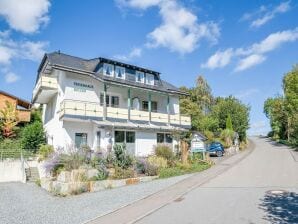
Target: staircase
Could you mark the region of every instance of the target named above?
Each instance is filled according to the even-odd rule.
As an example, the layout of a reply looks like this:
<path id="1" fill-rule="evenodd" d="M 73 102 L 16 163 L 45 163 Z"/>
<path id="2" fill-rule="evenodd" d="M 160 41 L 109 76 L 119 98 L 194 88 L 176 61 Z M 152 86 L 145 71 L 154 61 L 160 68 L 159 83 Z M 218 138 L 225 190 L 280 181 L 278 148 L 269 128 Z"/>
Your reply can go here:
<path id="1" fill-rule="evenodd" d="M 25 168 L 26 177 L 26 181 L 29 182 L 35 182 L 35 181 L 40 179 L 37 167 L 28 167 L 30 168 Z"/>

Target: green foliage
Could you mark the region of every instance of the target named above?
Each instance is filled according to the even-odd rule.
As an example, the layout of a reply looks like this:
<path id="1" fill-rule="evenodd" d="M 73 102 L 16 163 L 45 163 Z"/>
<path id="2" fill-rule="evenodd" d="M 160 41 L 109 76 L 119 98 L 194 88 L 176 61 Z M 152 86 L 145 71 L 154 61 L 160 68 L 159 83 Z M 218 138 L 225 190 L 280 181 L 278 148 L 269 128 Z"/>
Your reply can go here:
<path id="1" fill-rule="evenodd" d="M 126 145 L 124 144 L 115 144 L 114 147 L 114 156 L 115 154 L 114 166 L 119 167 L 125 169 L 126 169 L 134 165 L 134 158 L 132 156 L 128 155 L 126 149 Z"/>
<path id="2" fill-rule="evenodd" d="M 16 136 L 15 131 L 17 123 L 18 125 L 19 120 L 18 115 L 15 104 L 11 103 L 12 102 L 5 101 L 5 105 L 6 105 L 4 108 L 0 110 L 0 115 L 1 119 L 0 120 L 0 124 L 1 132 L 4 138 L 11 138 Z"/>
<path id="3" fill-rule="evenodd" d="M 164 144 L 158 144 L 155 148 L 155 154 L 157 157 L 161 157 L 169 161 L 173 159 L 174 158 L 174 154 L 172 150 L 168 145 Z"/>
<path id="4" fill-rule="evenodd" d="M 0 149 L 8 150 L 19 149 L 21 148 L 21 144 L 19 140 L 15 139 L 3 139 L 5 140 L 1 140 L 0 143 Z"/>
<path id="5" fill-rule="evenodd" d="M 189 165 L 177 164 L 177 166 L 175 167 L 164 168 L 160 169 L 159 173 L 159 177 L 162 178 L 167 178 L 169 177 L 181 175 L 189 173 L 199 172 L 209 168 L 210 166 L 209 164 L 203 163 L 195 162 Z"/>
<path id="6" fill-rule="evenodd" d="M 132 178 L 136 176 L 135 172 L 133 168 L 126 168 L 126 169 L 119 167 L 116 166 L 115 168 L 115 172 L 113 178 L 116 179 L 121 179 Z"/>
<path id="7" fill-rule="evenodd" d="M 22 132 L 21 143 L 22 148 L 30 151 L 35 153 L 40 146 L 41 145 L 45 143 L 45 134 L 43 128 L 43 126 L 41 122 L 35 122 L 33 123 L 28 125 L 24 128 Z"/>
<path id="8" fill-rule="evenodd" d="M 296 64 L 293 69 L 284 76 L 283 81 L 283 96 L 279 96 L 272 98 L 268 98 L 264 103 L 264 112 L 269 119 L 272 131 L 271 135 L 273 139 L 278 140 L 286 140 L 289 144 L 294 146 L 298 146 L 298 67 Z"/>
<path id="9" fill-rule="evenodd" d="M 231 146 L 232 146 L 234 134 L 234 131 L 230 129 L 226 129 L 222 130 L 222 131 L 220 135 L 221 140 L 223 140 L 225 144 L 224 145 L 225 148 L 227 148 Z"/>
<path id="10" fill-rule="evenodd" d="M 42 144 L 44 145 L 41 145 L 38 151 L 39 158 L 39 162 L 40 161 L 46 160 L 49 156 L 50 155 L 54 152 L 54 150 L 53 146 L 49 145 L 45 144 L 47 145 Z"/>
<path id="11" fill-rule="evenodd" d="M 229 113 L 226 120 L 226 129 L 234 131 L 233 130 L 233 128 L 231 116 Z"/>

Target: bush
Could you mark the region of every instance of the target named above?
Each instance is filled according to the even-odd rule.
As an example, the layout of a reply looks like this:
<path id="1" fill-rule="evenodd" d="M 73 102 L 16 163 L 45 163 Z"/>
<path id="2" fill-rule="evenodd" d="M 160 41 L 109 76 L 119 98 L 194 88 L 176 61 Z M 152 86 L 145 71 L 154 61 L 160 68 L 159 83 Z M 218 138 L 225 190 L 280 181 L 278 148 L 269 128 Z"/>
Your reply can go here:
<path id="1" fill-rule="evenodd" d="M 159 174 L 159 168 L 155 165 L 149 164 L 151 163 L 146 162 L 145 165 L 145 174 L 148 176 L 155 176 Z"/>
<path id="2" fill-rule="evenodd" d="M 43 126 L 41 122 L 35 122 L 33 123 L 28 125 L 24 128 L 22 132 L 21 143 L 22 148 L 30 151 L 36 153 L 37 149 L 41 146 L 40 145 L 45 143 L 45 134 L 43 128 Z"/>
<path id="3" fill-rule="evenodd" d="M 136 161 L 136 169 L 137 173 L 141 174 L 145 174 L 146 172 L 146 164 L 147 162 L 145 158 L 137 158 Z"/>
<path id="4" fill-rule="evenodd" d="M 131 178 L 135 177 L 135 173 L 134 169 L 130 168 L 126 169 L 124 169 L 120 167 L 115 167 L 115 172 L 113 178 L 116 179 L 122 179 Z"/>
<path id="5" fill-rule="evenodd" d="M 39 159 L 39 161 L 42 161 L 47 159 L 54 151 L 54 150 L 53 146 L 49 145 L 41 145 L 38 151 Z"/>
<path id="6" fill-rule="evenodd" d="M 147 160 L 147 162 L 151 165 L 156 166 L 158 169 L 162 168 L 166 168 L 167 166 L 167 160 L 162 157 L 154 156 L 149 156 Z"/>
<path id="7" fill-rule="evenodd" d="M 234 135 L 234 131 L 229 129 L 226 129 L 222 130 L 222 131 L 220 135 L 221 139 L 225 142 L 224 146 L 227 148 L 233 145 L 231 144 L 234 142 L 232 142 Z"/>
<path id="8" fill-rule="evenodd" d="M 164 144 L 158 144 L 155 148 L 155 155 L 159 157 L 161 157 L 169 161 L 173 159 L 174 158 L 174 154 L 172 150 L 168 145 Z"/>
<path id="9" fill-rule="evenodd" d="M 134 158 L 132 156 L 128 155 L 126 151 L 126 147 L 125 144 L 115 144 L 114 147 L 114 153 L 115 157 L 114 164 L 115 167 L 120 167 L 124 169 L 126 169 L 133 166 L 134 162 Z"/>
<path id="10" fill-rule="evenodd" d="M 159 177 L 162 178 L 167 178 L 169 177 L 182 175 L 184 174 L 183 170 L 179 169 L 181 168 L 175 167 L 172 167 L 168 168 L 164 168 L 160 169 L 159 173 Z"/>
<path id="11" fill-rule="evenodd" d="M 10 139 L 6 138 L 8 139 L 0 140 L 0 149 L 8 150 L 15 149 L 20 149 L 21 147 L 20 141 L 16 139 Z"/>

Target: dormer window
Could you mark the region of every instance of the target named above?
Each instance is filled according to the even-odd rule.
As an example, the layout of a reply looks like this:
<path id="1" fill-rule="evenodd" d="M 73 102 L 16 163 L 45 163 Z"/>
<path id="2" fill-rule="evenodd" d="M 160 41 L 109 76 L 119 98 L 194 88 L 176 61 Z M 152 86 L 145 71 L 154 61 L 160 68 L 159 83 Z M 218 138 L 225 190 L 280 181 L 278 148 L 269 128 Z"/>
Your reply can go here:
<path id="1" fill-rule="evenodd" d="M 146 73 L 146 84 L 150 85 L 154 85 L 154 75 Z"/>
<path id="2" fill-rule="evenodd" d="M 143 83 L 144 83 L 144 73 L 139 71 L 136 71 L 136 82 Z"/>
<path id="3" fill-rule="evenodd" d="M 124 67 L 116 66 L 115 71 L 116 77 L 121 79 L 125 79 L 125 68 Z"/>
<path id="4" fill-rule="evenodd" d="M 110 76 L 114 76 L 114 69 L 113 65 L 109 64 L 106 64 L 105 62 L 104 67 L 104 75 Z"/>

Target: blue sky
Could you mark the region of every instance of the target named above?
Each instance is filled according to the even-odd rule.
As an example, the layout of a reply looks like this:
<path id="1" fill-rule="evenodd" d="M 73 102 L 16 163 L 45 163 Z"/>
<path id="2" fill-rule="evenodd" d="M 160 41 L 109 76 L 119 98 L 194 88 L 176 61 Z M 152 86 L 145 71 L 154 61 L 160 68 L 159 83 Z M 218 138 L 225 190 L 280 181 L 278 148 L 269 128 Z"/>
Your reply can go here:
<path id="1" fill-rule="evenodd" d="M 162 78 L 178 86 L 193 86 L 195 78 L 200 74 L 204 76 L 211 86 L 215 96 L 227 96 L 232 94 L 251 106 L 251 128 L 250 133 L 266 133 L 269 129 L 268 121 L 263 114 L 263 103 L 266 98 L 282 92 L 281 80 L 284 73 L 290 70 L 294 64 L 298 62 L 298 5 L 296 1 L 229 1 L 201 0 L 99 0 L 70 1 L 62 0 L 57 1 L 41 0 L 0 0 L 0 89 L 30 100 L 36 76 L 38 66 L 44 53 L 59 50 L 65 53 L 85 58 L 105 57 L 112 58 L 152 69 L 161 72 Z"/>

